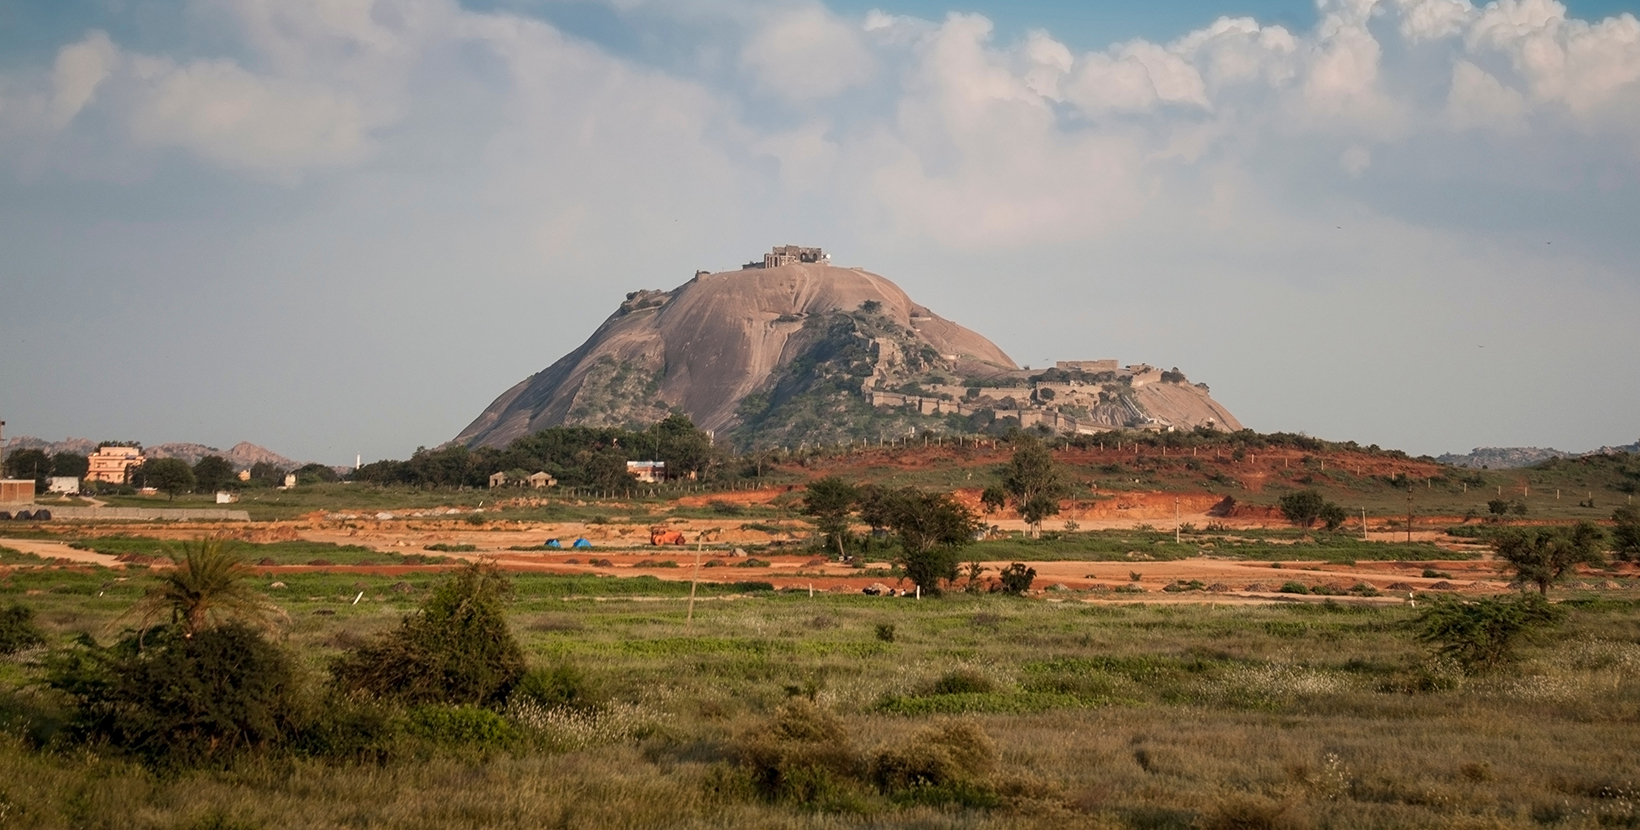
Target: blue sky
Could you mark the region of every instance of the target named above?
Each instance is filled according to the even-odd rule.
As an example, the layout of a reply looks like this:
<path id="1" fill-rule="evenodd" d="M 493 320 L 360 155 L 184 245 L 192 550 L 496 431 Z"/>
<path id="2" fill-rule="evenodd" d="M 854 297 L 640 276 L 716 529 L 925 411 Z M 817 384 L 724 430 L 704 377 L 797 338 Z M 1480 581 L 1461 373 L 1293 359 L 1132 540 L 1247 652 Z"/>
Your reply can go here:
<path id="1" fill-rule="evenodd" d="M 631 289 L 675 287 L 699 268 L 726 269 L 777 243 L 817 244 L 896 281 L 922 302 L 990 337 L 1022 363 L 1105 357 L 1183 368 L 1249 425 L 1435 453 L 1484 445 L 1550 445 L 1576 451 L 1640 438 L 1640 380 L 1632 322 L 1640 306 L 1640 26 L 1631 3 L 1417 0 L 1165 4 L 752 2 L 748 0 L 193 0 L 0 0 L 0 415 L 11 434 L 262 444 L 307 460 L 395 457 L 451 438 L 498 393 L 578 345 Z"/>

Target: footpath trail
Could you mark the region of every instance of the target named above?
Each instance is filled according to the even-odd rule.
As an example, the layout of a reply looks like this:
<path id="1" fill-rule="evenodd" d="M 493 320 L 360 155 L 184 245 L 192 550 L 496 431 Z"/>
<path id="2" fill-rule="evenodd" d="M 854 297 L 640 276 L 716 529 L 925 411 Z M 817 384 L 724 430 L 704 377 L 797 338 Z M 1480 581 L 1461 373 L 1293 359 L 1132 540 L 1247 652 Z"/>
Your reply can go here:
<path id="1" fill-rule="evenodd" d="M 99 565 L 111 568 L 122 568 L 123 564 L 115 556 L 76 549 L 63 542 L 28 539 L 0 538 L 0 547 L 6 547 L 27 554 L 31 554 L 46 559 L 59 559 L 82 563 Z"/>

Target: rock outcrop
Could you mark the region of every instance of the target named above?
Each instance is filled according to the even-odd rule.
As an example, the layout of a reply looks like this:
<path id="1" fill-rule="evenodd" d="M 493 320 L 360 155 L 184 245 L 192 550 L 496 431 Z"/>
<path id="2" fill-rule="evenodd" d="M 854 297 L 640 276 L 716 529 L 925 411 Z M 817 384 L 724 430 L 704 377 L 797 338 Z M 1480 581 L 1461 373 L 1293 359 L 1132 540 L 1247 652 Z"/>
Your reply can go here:
<path id="1" fill-rule="evenodd" d="M 636 291 L 577 349 L 503 393 L 454 440 L 468 446 L 502 446 L 533 432 L 559 425 L 643 427 L 677 410 L 742 447 L 811 443 L 906 434 L 908 429 L 972 415 L 971 405 L 959 416 L 955 404 L 941 408 L 907 402 L 905 396 L 975 383 L 998 384 L 1028 383 L 1031 375 L 988 339 L 932 312 L 881 275 L 817 262 L 704 273 L 672 291 Z M 1233 430 L 1240 425 L 1199 386 L 1165 383 L 1130 390 L 1133 423 L 1166 422 L 1186 427 L 1207 422 Z"/>

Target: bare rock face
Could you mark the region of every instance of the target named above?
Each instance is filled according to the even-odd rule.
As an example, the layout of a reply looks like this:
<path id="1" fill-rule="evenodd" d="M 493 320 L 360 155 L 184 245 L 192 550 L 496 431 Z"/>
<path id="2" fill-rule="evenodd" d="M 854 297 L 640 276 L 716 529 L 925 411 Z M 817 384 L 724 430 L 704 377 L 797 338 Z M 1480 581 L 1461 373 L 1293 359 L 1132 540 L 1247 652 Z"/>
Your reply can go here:
<path id="1" fill-rule="evenodd" d="M 1022 370 L 994 343 L 912 301 L 898 286 L 876 274 L 813 261 L 708 274 L 703 272 L 673 291 L 634 291 L 581 347 L 501 395 L 454 440 L 463 445 L 502 447 L 520 437 L 558 425 L 645 427 L 677 409 L 702 428 L 729 436 L 742 447 L 791 446 L 900 435 L 959 419 L 1074 409 L 1053 404 L 1051 391 L 1037 399 L 1031 372 Z M 1187 428 L 1202 423 L 1235 430 L 1241 425 L 1200 386 L 1183 383 L 1139 383 L 1126 375 L 1100 399 L 1097 387 L 1061 385 L 1061 394 L 1089 392 L 1093 406 L 1080 408 L 1079 429 L 1097 429 L 1163 423 Z M 995 401 L 973 385 L 1022 388 Z M 1063 429 L 1069 420 L 1049 424 Z"/>
<path id="2" fill-rule="evenodd" d="M 899 287 L 875 273 L 816 264 L 802 264 L 701 275 L 671 292 L 635 292 L 580 348 L 504 393 L 455 439 L 470 446 L 502 446 L 519 437 L 544 428 L 566 424 L 609 426 L 650 423 L 677 406 L 704 429 L 721 431 L 734 426 L 741 401 L 768 384 L 772 374 L 800 355 L 794 339 L 816 315 L 857 310 L 872 302 L 885 321 L 913 333 L 947 363 L 989 375 L 1016 369 L 1014 362 L 991 341 L 914 303 Z"/>

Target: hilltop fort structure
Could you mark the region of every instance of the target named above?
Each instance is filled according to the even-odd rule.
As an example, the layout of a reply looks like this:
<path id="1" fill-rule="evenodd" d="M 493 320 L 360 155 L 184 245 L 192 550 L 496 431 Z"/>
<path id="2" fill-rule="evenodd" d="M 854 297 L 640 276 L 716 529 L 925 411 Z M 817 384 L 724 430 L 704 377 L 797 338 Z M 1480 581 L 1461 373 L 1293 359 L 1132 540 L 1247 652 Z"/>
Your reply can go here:
<path id="1" fill-rule="evenodd" d="M 862 393 L 874 407 L 914 409 L 918 414 L 971 416 L 988 411 L 998 419 L 1014 418 L 1022 429 L 1040 425 L 1064 434 L 1092 434 L 1118 429 L 1169 431 L 1178 428 L 1240 429 L 1239 423 L 1208 396 L 1205 383 L 1192 386 L 1202 394 L 1183 393 L 1194 405 L 1180 411 L 1177 404 L 1156 406 L 1160 398 L 1177 397 L 1180 390 L 1152 384 L 1190 385 L 1179 370 L 1163 371 L 1144 363 L 1120 367 L 1115 359 L 1084 361 L 1060 361 L 1047 371 L 1018 370 L 974 385 L 930 384 L 911 389 L 887 390 L 882 379 L 874 376 L 864 383 Z"/>
<path id="2" fill-rule="evenodd" d="M 742 270 L 775 268 L 797 264 L 812 264 L 826 266 L 830 265 L 830 256 L 818 247 L 805 247 L 793 245 L 775 246 L 769 253 L 765 254 L 761 262 L 755 261 L 749 262 L 742 266 Z"/>

